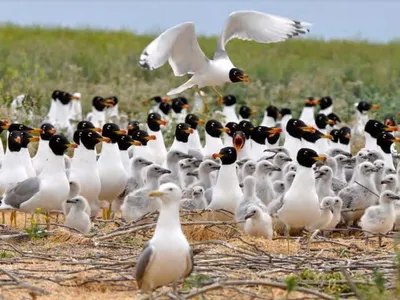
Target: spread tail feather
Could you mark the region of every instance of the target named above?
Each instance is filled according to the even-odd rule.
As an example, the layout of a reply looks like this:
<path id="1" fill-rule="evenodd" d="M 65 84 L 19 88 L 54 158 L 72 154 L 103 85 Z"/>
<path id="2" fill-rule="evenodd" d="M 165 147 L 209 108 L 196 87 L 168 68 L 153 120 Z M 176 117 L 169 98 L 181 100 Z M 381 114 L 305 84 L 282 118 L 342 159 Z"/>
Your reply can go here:
<path id="1" fill-rule="evenodd" d="M 187 82 L 176 88 L 171 90 L 166 94 L 169 96 L 176 95 L 181 93 L 187 89 L 191 88 L 196 85 L 196 84 L 191 81 L 191 79 L 190 78 Z"/>

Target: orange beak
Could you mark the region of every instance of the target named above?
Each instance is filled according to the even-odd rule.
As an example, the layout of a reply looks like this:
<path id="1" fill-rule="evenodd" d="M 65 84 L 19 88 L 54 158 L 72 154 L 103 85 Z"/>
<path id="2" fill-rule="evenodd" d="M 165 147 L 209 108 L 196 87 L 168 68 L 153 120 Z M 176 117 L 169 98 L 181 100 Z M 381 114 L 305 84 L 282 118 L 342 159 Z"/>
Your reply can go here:
<path id="1" fill-rule="evenodd" d="M 392 132 L 393 131 L 397 131 L 398 129 L 398 127 L 396 126 L 388 126 L 384 127 L 384 130 L 387 131 Z"/>
<path id="2" fill-rule="evenodd" d="M 327 156 L 321 155 L 315 157 L 312 157 L 315 159 L 313 160 L 325 162 L 327 158 L 325 157 Z"/>
<path id="3" fill-rule="evenodd" d="M 47 131 L 47 132 L 51 134 L 55 134 L 56 133 L 56 129 L 54 128 L 51 129 Z"/>
<path id="4" fill-rule="evenodd" d="M 163 120 L 156 120 L 156 122 L 160 125 L 166 126 L 167 125 L 167 121 Z"/>
<path id="5" fill-rule="evenodd" d="M 328 119 L 327 122 L 327 124 L 332 125 L 336 124 L 335 123 L 335 121 L 330 119 Z"/>
<path id="6" fill-rule="evenodd" d="M 282 133 L 282 129 L 277 127 L 275 127 L 271 128 L 269 131 L 268 129 L 269 137 L 271 137 L 275 135 L 280 133 L 281 131 Z"/>
<path id="7" fill-rule="evenodd" d="M 28 130 L 29 133 L 36 134 L 42 134 L 44 131 L 40 128 L 34 128 L 30 130 Z"/>
<path id="8" fill-rule="evenodd" d="M 78 146 L 78 145 L 74 143 L 70 143 L 65 145 L 69 148 L 77 148 Z"/>
<path id="9" fill-rule="evenodd" d="M 251 109 L 251 114 L 254 115 L 255 115 L 259 112 L 258 111 L 253 109 L 252 111 Z"/>
<path id="10" fill-rule="evenodd" d="M 348 132 L 345 136 L 346 139 L 351 139 L 351 134 L 349 133 Z"/>
<path id="11" fill-rule="evenodd" d="M 316 132 L 315 128 L 311 126 L 306 126 L 304 127 L 300 127 L 301 130 L 305 132 L 309 132 L 314 133 Z"/>
<path id="12" fill-rule="evenodd" d="M 142 143 L 141 142 L 137 140 L 134 140 L 130 142 L 132 145 L 138 146 L 142 146 Z"/>
<path id="13" fill-rule="evenodd" d="M 214 153 L 212 156 L 213 159 L 220 158 L 224 157 L 223 156 L 223 154 L 218 153 Z"/>
<path id="14" fill-rule="evenodd" d="M 328 134 L 325 134 L 320 137 L 327 139 L 332 140 L 334 139 L 332 135 Z"/>
<path id="15" fill-rule="evenodd" d="M 154 135 L 149 135 L 144 138 L 149 141 L 152 140 L 156 140 L 156 136 Z"/>
<path id="16" fill-rule="evenodd" d="M 102 137 L 98 139 L 99 142 L 103 142 L 110 143 L 111 141 L 111 139 L 107 137 Z"/>
<path id="17" fill-rule="evenodd" d="M 92 129 L 92 131 L 101 133 L 102 131 L 102 129 L 98 127 L 94 127 L 96 128 L 90 128 L 91 131 Z"/>
<path id="18" fill-rule="evenodd" d="M 249 81 L 249 76 L 248 74 L 244 74 L 241 76 L 237 76 L 238 79 L 243 82 L 248 83 Z"/>
<path id="19" fill-rule="evenodd" d="M 124 129 L 121 129 L 114 132 L 117 134 L 120 135 L 126 135 L 127 133 L 128 132 Z"/>
<path id="20" fill-rule="evenodd" d="M 15 140 L 19 145 L 21 142 L 21 137 L 19 136 L 18 135 L 15 139 Z"/>
<path id="21" fill-rule="evenodd" d="M 205 120 L 200 119 L 195 123 L 202 125 L 206 124 L 205 123 Z"/>
<path id="22" fill-rule="evenodd" d="M 218 97 L 216 104 L 220 106 L 223 104 L 223 98 L 222 97 Z"/>
<path id="23" fill-rule="evenodd" d="M 181 107 L 184 109 L 190 109 L 190 105 L 186 104 L 185 104 Z"/>
<path id="24" fill-rule="evenodd" d="M 80 97 L 76 96 L 72 96 L 72 100 L 80 100 Z"/>
<path id="25" fill-rule="evenodd" d="M 147 105 L 149 102 L 149 100 L 143 100 L 142 103 L 143 105 Z"/>
<path id="26" fill-rule="evenodd" d="M 168 103 L 172 101 L 172 99 L 168 97 L 163 97 L 162 100 L 163 103 Z"/>
<path id="27" fill-rule="evenodd" d="M 218 129 L 222 132 L 229 133 L 230 131 L 230 129 L 226 127 L 225 127 Z"/>
<path id="28" fill-rule="evenodd" d="M 400 143 L 400 138 L 396 138 L 394 139 L 390 140 L 395 143 Z"/>
<path id="29" fill-rule="evenodd" d="M 37 142 L 41 139 L 37 136 L 32 136 L 34 137 L 30 137 L 29 140 L 31 142 Z"/>
<path id="30" fill-rule="evenodd" d="M 372 104 L 371 107 L 371 109 L 375 110 L 379 110 L 380 109 L 380 105 L 378 104 Z"/>
<path id="31" fill-rule="evenodd" d="M 194 132 L 192 128 L 190 128 L 183 131 L 189 134 L 193 134 L 193 132 Z"/>

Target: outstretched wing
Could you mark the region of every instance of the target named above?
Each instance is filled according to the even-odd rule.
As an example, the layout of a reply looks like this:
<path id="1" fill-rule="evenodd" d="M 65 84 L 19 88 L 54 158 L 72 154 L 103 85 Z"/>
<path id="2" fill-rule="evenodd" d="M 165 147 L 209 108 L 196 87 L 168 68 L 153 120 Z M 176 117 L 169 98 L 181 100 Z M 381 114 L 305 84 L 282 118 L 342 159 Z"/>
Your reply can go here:
<path id="1" fill-rule="evenodd" d="M 140 57 L 139 64 L 142 68 L 153 70 L 163 66 L 168 60 L 173 70 L 175 76 L 181 76 L 193 73 L 200 69 L 206 64 L 208 63 L 208 60 L 200 48 L 196 37 L 194 23 L 186 22 L 169 29 L 164 32 L 149 44 L 142 53 Z"/>
<path id="2" fill-rule="evenodd" d="M 292 20 L 287 18 L 263 13 L 255 11 L 237 11 L 230 14 L 220 38 L 214 55 L 214 59 L 226 55 L 225 50 L 225 46 L 230 40 L 235 38 L 243 40 L 252 40 L 261 43 L 271 43 L 280 42 L 298 35 L 305 34 L 310 31 L 307 27 L 312 25 L 309 23 Z"/>

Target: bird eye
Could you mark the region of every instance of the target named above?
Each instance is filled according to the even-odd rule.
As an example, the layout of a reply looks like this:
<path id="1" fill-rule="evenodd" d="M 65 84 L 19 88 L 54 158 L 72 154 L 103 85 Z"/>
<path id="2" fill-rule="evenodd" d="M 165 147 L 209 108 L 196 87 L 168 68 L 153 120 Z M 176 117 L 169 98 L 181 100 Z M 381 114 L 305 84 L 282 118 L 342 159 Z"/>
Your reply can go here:
<path id="1" fill-rule="evenodd" d="M 159 168 L 155 168 L 156 172 L 157 171 L 161 170 Z"/>
<path id="2" fill-rule="evenodd" d="M 169 188 L 169 191 L 173 191 L 173 189 L 171 188 Z"/>

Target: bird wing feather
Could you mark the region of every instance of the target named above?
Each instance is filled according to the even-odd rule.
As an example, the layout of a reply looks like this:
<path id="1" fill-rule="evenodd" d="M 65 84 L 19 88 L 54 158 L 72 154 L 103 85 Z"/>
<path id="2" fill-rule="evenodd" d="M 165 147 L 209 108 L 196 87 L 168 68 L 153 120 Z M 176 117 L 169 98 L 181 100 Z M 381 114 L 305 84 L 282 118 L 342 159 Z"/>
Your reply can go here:
<path id="1" fill-rule="evenodd" d="M 235 38 L 243 40 L 250 40 L 262 43 L 272 43 L 281 42 L 287 39 L 309 32 L 308 27 L 312 24 L 305 22 L 292 20 L 287 18 L 263 13 L 256 11 L 237 11 L 230 14 L 230 15 L 220 36 L 216 50 L 214 55 L 214 59 L 221 57 L 226 56 L 225 46 L 230 40 Z"/>
<path id="2" fill-rule="evenodd" d="M 33 177 L 25 180 L 19 183 L 12 188 L 6 191 L 4 198 L 4 203 L 9 205 L 15 208 L 20 208 L 21 204 L 30 199 L 37 193 L 39 192 L 40 186 L 40 179 L 37 177 Z"/>
<path id="3" fill-rule="evenodd" d="M 189 252 L 186 258 L 187 263 L 186 266 L 186 270 L 184 276 L 184 277 L 188 277 L 192 272 L 194 267 L 194 257 L 193 250 L 190 246 L 189 248 Z"/>
<path id="4" fill-rule="evenodd" d="M 136 267 L 136 280 L 139 288 L 141 288 L 146 271 L 147 270 L 151 267 L 152 262 L 154 261 L 155 255 L 154 246 L 150 245 L 149 241 L 148 243 L 146 243 L 142 252 L 139 256 L 137 260 Z"/>
<path id="5" fill-rule="evenodd" d="M 154 40 L 145 48 L 140 57 L 139 64 L 142 68 L 153 70 L 163 66 L 168 61 L 173 71 L 175 76 L 181 76 L 194 73 L 205 66 L 209 60 L 204 54 L 199 45 L 196 36 L 194 24 L 190 22 L 180 24 L 165 31 Z"/>

